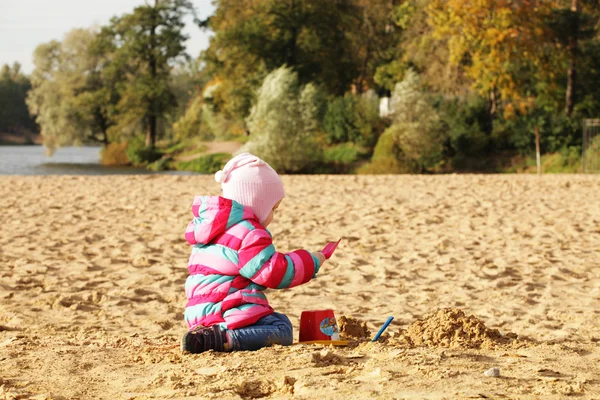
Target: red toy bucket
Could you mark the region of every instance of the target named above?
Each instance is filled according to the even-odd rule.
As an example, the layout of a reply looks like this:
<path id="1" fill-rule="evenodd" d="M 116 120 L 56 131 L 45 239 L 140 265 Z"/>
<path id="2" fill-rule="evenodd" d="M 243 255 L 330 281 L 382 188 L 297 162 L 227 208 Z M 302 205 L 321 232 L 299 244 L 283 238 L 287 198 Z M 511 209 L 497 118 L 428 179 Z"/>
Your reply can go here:
<path id="1" fill-rule="evenodd" d="M 303 311 L 301 315 L 300 322 L 299 342 L 305 342 L 321 340 L 339 340 L 339 333 L 337 324 L 333 310 L 313 310 L 311 311 Z"/>

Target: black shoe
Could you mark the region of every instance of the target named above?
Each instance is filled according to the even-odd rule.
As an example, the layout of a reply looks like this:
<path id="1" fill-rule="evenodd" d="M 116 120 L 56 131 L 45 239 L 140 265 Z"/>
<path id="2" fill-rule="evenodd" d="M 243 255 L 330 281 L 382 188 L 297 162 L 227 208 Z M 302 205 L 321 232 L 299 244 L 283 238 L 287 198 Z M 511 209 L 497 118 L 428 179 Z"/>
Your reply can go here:
<path id="1" fill-rule="evenodd" d="M 222 329 L 217 325 L 209 327 L 198 327 L 185 333 L 182 338 L 181 347 L 182 352 L 188 352 L 194 354 L 202 353 L 211 349 L 218 352 L 224 352 L 227 341 L 225 330 Z"/>

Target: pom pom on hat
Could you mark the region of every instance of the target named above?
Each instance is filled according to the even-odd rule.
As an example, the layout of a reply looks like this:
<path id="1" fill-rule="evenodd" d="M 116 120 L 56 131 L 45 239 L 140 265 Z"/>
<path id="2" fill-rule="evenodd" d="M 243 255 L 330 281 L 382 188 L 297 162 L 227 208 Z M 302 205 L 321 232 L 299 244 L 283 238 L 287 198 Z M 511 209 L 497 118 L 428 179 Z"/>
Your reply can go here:
<path id="1" fill-rule="evenodd" d="M 226 177 L 224 171 L 222 170 L 220 170 L 215 173 L 215 181 L 219 183 L 223 183 Z"/>

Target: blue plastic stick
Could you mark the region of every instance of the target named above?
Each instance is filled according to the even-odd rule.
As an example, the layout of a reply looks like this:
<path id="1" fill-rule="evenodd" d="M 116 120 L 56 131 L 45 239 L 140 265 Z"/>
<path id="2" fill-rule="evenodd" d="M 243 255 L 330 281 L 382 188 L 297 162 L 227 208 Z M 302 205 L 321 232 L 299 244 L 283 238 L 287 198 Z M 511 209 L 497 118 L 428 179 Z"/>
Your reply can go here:
<path id="1" fill-rule="evenodd" d="M 390 316 L 375 336 L 372 341 L 373 342 L 377 341 L 389 325 L 391 323 L 394 318 L 393 316 Z"/>

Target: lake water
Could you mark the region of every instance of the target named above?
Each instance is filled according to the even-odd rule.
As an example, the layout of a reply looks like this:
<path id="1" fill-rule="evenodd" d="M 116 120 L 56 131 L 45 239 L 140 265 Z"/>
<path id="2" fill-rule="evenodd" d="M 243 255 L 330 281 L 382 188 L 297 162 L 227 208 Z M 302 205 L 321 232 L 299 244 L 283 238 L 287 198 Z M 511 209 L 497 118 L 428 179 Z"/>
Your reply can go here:
<path id="1" fill-rule="evenodd" d="M 0 146 L 0 175 L 104 175 L 127 174 L 157 174 L 157 172 L 149 171 L 145 169 L 125 167 L 106 167 L 100 164 L 100 147 L 71 147 L 58 149 L 51 158 L 46 155 L 43 146 Z M 170 171 L 162 172 L 158 174 L 166 174 L 189 175 L 193 173 Z"/>

